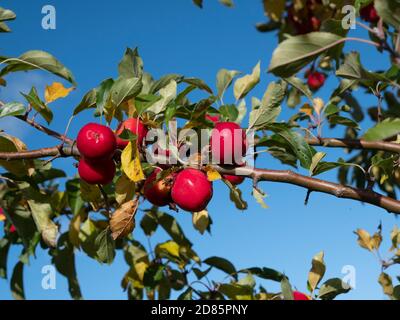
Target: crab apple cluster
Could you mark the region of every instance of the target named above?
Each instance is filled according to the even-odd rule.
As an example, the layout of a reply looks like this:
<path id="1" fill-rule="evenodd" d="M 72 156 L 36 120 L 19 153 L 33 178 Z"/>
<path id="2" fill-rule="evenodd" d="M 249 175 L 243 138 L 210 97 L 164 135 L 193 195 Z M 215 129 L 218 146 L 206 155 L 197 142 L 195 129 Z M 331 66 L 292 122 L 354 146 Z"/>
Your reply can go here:
<path id="1" fill-rule="evenodd" d="M 374 24 L 378 22 L 380 18 L 375 7 L 373 2 L 371 3 L 360 10 L 360 15 L 363 20 Z"/>
<path id="2" fill-rule="evenodd" d="M 117 142 L 114 132 L 106 126 L 94 123 L 90 123 L 81 128 L 78 134 L 76 142 L 77 143 L 77 147 L 81 155 L 81 158 L 78 165 L 78 171 L 81 179 L 90 184 L 107 184 L 111 182 L 115 174 L 116 169 L 113 157 L 117 147 Z"/>
<path id="3" fill-rule="evenodd" d="M 316 91 L 318 90 L 325 84 L 326 78 L 325 74 L 317 71 L 308 70 L 306 73 L 307 83 L 309 87 L 312 91 Z"/>
<path id="4" fill-rule="evenodd" d="M 115 134 L 110 128 L 106 126 L 94 123 L 90 123 L 81 128 L 77 137 L 76 143 L 81 156 L 78 166 L 78 171 L 81 178 L 86 182 L 90 184 L 98 184 L 105 185 L 111 182 L 115 176 L 116 168 L 113 157 L 117 149 L 123 149 L 129 144 L 128 140 L 124 140 L 119 137 L 124 130 L 128 130 L 137 136 L 137 141 L 138 145 L 142 145 L 147 133 L 147 129 L 139 119 L 135 118 L 129 118 L 119 125 Z"/>
<path id="5" fill-rule="evenodd" d="M 321 20 L 317 17 L 316 12 L 316 7 L 321 4 L 321 0 L 308 0 L 303 8 L 299 11 L 295 9 L 295 4 L 292 4 L 289 9 L 287 18 L 288 22 L 294 29 L 296 34 L 300 35 L 305 34 L 316 31 L 319 31 L 321 27 Z"/>
<path id="6" fill-rule="evenodd" d="M 146 180 L 144 184 L 144 195 L 149 202 L 157 206 L 164 206 L 170 204 L 175 204 L 182 209 L 191 212 L 199 212 L 205 209 L 212 198 L 213 192 L 212 184 L 208 179 L 205 173 L 200 170 L 192 168 L 187 168 L 177 172 L 164 174 L 164 173 L 161 169 L 157 168 L 153 172 Z"/>

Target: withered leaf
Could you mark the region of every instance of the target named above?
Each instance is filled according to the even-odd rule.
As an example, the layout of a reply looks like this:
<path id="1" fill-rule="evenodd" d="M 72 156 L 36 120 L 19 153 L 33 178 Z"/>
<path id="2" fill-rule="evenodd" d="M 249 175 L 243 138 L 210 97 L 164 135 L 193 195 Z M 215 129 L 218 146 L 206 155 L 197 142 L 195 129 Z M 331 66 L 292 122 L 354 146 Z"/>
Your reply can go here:
<path id="1" fill-rule="evenodd" d="M 138 198 L 127 202 L 121 205 L 114 213 L 111 218 L 110 223 L 110 228 L 112 233 L 112 237 L 114 240 L 125 237 L 133 231 L 135 226 L 135 220 L 134 218 L 137 211 L 138 205 Z"/>

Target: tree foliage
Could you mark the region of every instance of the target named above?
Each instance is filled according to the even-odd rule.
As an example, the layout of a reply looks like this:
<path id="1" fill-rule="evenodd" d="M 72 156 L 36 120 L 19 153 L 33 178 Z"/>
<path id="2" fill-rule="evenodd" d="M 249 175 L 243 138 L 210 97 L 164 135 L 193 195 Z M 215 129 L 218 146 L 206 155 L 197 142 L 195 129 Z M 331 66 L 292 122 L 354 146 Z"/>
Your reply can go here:
<path id="1" fill-rule="evenodd" d="M 267 70 L 276 77 L 259 99 L 250 94 L 259 83 L 264 65 L 256 61 L 253 69 L 243 73 L 236 70 L 221 69 L 217 74 L 215 88 L 198 78 L 171 73 L 155 80 L 147 71 L 137 48 L 126 50 L 118 66 L 118 77 L 106 79 L 84 95 L 71 116 L 78 117 L 82 111 L 92 109 L 94 119 L 104 119 L 108 126 L 130 117 L 139 117 L 148 128 L 164 128 L 178 118 L 181 128 L 212 129 L 214 124 L 206 115 L 213 114 L 255 132 L 255 148 L 269 154 L 294 170 L 306 169 L 307 175 L 245 167 L 201 166 L 210 181 L 221 180 L 224 174 L 243 175 L 254 180 L 253 197 L 265 209 L 264 194 L 258 184 L 263 180 L 290 183 L 308 189 L 308 197 L 311 192 L 321 192 L 369 203 L 396 214 L 400 214 L 400 202 L 396 200 L 400 183 L 399 150 L 400 118 L 400 45 L 399 37 L 400 5 L 399 1 L 321 0 L 272 1 L 264 0 L 263 6 L 268 22 L 256 24 L 259 32 L 276 32 L 280 38 Z M 79 250 L 100 263 L 112 264 L 118 250 L 122 252 L 128 267 L 121 284 L 129 299 L 167 299 L 178 296 L 181 300 L 200 299 L 293 299 L 293 290 L 288 275 L 266 267 L 251 267 L 239 271 L 228 259 L 221 257 L 200 258 L 173 213 L 157 207 L 143 208 L 143 181 L 152 173 L 152 167 L 144 158 L 145 152 L 135 144 L 137 137 L 125 130 L 120 137 L 130 142 L 115 158 L 117 173 L 112 183 L 105 186 L 90 185 L 77 177 L 69 179 L 63 170 L 54 168 L 51 161 L 56 158 L 73 157 L 78 160 L 80 156 L 73 139 L 57 132 L 52 126 L 52 103 L 67 96 L 77 85 L 71 71 L 49 53 L 42 51 L 29 51 L 16 58 L 1 56 L 0 84 L 6 87 L 9 73 L 39 69 L 60 77 L 65 83 L 51 83 L 42 94 L 35 88 L 21 94 L 27 102 L 1 101 L 0 118 L 14 117 L 60 141 L 58 146 L 29 151 L 23 141 L 4 132 L 0 132 L 0 198 L 1 216 L 4 221 L 4 235 L 0 242 L 0 277 L 8 278 L 7 258 L 11 246 L 22 246 L 21 254 L 10 279 L 10 289 L 16 299 L 24 299 L 23 271 L 37 250 L 47 250 L 58 272 L 67 278 L 71 298 L 83 299 L 75 267 L 75 253 Z M 310 296 L 314 299 L 331 299 L 351 289 L 338 278 L 324 280 L 326 268 L 322 251 L 313 258 L 307 282 Z M 387 70 L 368 70 L 361 62 L 360 53 L 344 51 L 346 42 L 362 42 L 368 50 L 378 50 L 388 62 Z M 358 16 L 358 27 L 368 29 L 367 38 L 354 38 L 342 23 L 346 17 L 341 8 L 348 4 L 353 5 Z M 327 101 L 323 101 L 308 81 L 315 71 L 338 83 Z M 378 251 L 382 241 L 381 230 L 372 236 L 360 228 L 356 232 L 360 246 L 372 252 Z M 242 192 L 249 192 L 223 179 L 227 187 L 226 199 L 234 202 L 238 210 L 246 210 L 247 204 L 242 198 Z M 201 233 L 210 232 L 212 227 L 211 212 L 193 212 L 193 226 Z M 400 291 L 389 274 L 383 272 L 378 279 L 385 293 L 392 299 L 400 299 Z M 162 228 L 170 239 L 151 247 L 138 243 L 136 235 L 139 231 L 150 238 Z M 395 228 L 391 234 L 393 259 L 380 261 L 384 269 L 399 263 L 400 232 Z M 16 18 L 12 11 L 0 7 L 0 31 L 10 32 L 7 22 Z M 350 154 L 346 158 L 333 159 L 318 148 L 332 148 L 342 148 Z M 255 281 L 272 280 L 281 284 L 281 292 L 271 292 Z M 331 170 L 337 170 L 338 184 L 313 178 Z M 367 94 L 377 105 L 368 109 L 357 102 L 360 94 Z M 379 19 L 372 21 L 363 12 L 374 3 Z M 209 279 L 210 270 L 218 270 L 226 275 L 224 282 Z M 204 97 L 198 101 L 191 101 L 188 94 L 198 90 Z M 283 108 L 291 108 L 293 116 L 286 120 L 281 113 Z M 169 175 L 186 164 L 178 163 L 166 170 Z M 231 89 L 236 101 L 227 101 L 226 92 Z M 343 132 L 343 136 L 333 138 L 329 136 L 333 132 Z M 232 1 L 219 1 L 229 7 L 235 6 Z M 203 1 L 193 1 L 198 7 L 203 7 Z"/>

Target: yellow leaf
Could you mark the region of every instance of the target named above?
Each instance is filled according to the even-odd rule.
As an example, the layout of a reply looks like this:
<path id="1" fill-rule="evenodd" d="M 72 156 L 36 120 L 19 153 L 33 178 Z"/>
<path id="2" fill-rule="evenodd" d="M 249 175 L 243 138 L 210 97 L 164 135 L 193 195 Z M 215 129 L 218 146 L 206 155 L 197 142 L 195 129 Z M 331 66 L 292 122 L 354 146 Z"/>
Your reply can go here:
<path id="1" fill-rule="evenodd" d="M 131 141 L 123 151 L 121 157 L 122 168 L 127 177 L 134 182 L 138 182 L 145 179 L 145 176 L 142 169 L 138 149 L 136 143 L 134 146 Z"/>
<path id="2" fill-rule="evenodd" d="M 313 113 L 314 109 L 309 105 L 311 104 L 306 103 L 300 108 L 300 112 L 301 112 L 309 116 L 313 115 Z"/>
<path id="3" fill-rule="evenodd" d="M 320 98 L 315 98 L 313 101 L 313 105 L 314 109 L 319 116 L 324 106 L 324 101 Z"/>
<path id="4" fill-rule="evenodd" d="M 125 174 L 122 174 L 118 179 L 116 182 L 115 187 L 115 196 L 117 203 L 121 205 L 123 203 L 132 199 L 135 193 L 135 183 L 130 180 Z"/>
<path id="5" fill-rule="evenodd" d="M 361 229 L 357 229 L 355 232 L 358 236 L 358 243 L 361 247 L 371 251 L 374 249 L 373 246 L 372 240 L 370 234 L 365 230 Z"/>
<path id="6" fill-rule="evenodd" d="M 314 292 L 315 289 L 325 274 L 326 268 L 324 261 L 324 252 L 321 252 L 314 256 L 314 257 L 312 261 L 312 266 L 308 276 L 308 287 L 311 292 Z"/>
<path id="7" fill-rule="evenodd" d="M 210 223 L 209 215 L 207 210 L 204 210 L 200 212 L 194 212 L 192 218 L 193 224 L 196 230 L 198 230 L 202 235 L 206 231 Z"/>
<path id="8" fill-rule="evenodd" d="M 172 241 L 168 241 L 164 243 L 158 245 L 156 249 L 156 252 L 163 251 L 165 251 L 171 255 L 175 257 L 180 257 L 179 250 L 179 246 L 176 242 Z"/>
<path id="9" fill-rule="evenodd" d="M 266 195 L 261 193 L 257 188 L 253 188 L 253 195 L 256 200 L 262 207 L 262 208 L 267 209 L 269 208 L 267 204 L 265 203 L 264 198 L 266 198 Z"/>
<path id="10" fill-rule="evenodd" d="M 45 93 L 45 99 L 46 103 L 50 103 L 60 98 L 64 98 L 64 97 L 68 96 L 71 91 L 74 90 L 74 87 L 69 88 L 65 88 L 62 83 L 56 82 L 49 86 L 46 86 Z"/>
<path id="11" fill-rule="evenodd" d="M 204 169 L 206 170 L 208 180 L 212 182 L 212 181 L 221 180 L 222 178 L 220 174 L 220 173 L 210 166 L 208 166 Z"/>

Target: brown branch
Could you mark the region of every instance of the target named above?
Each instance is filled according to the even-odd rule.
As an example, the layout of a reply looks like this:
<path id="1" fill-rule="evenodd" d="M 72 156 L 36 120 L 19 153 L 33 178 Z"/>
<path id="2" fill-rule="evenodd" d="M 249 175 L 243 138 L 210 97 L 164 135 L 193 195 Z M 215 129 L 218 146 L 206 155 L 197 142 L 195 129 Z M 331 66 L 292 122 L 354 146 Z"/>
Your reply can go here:
<path id="1" fill-rule="evenodd" d="M 396 153 L 400 153 L 400 144 L 390 142 L 380 141 L 371 141 L 351 139 L 322 138 L 318 139 L 319 138 L 311 138 L 306 141 L 311 145 L 318 146 L 322 146 L 336 148 L 364 149 L 382 151 L 386 151 Z"/>
<path id="2" fill-rule="evenodd" d="M 25 122 L 36 129 L 46 134 L 62 141 L 70 145 L 73 145 L 74 141 L 73 139 L 69 138 L 68 137 L 48 128 L 27 117 L 28 116 L 17 116 L 15 117 Z"/>
<path id="3" fill-rule="evenodd" d="M 257 169 L 249 167 L 242 167 L 233 169 L 229 169 L 214 165 L 215 169 L 222 174 L 231 174 L 244 176 L 250 178 L 254 181 L 267 181 L 290 184 L 305 188 L 310 192 L 319 192 L 333 195 L 339 198 L 350 199 L 374 205 L 393 213 L 400 214 L 400 201 L 388 197 L 367 189 L 359 189 L 330 182 L 311 177 L 301 175 L 291 171 Z M 63 157 L 74 156 L 79 156 L 79 152 L 76 147 L 65 147 L 61 149 L 59 145 L 55 147 L 23 152 L 13 153 L 0 153 L 0 159 L 5 160 L 31 159 L 38 158 L 49 157 L 59 155 Z"/>
<path id="4" fill-rule="evenodd" d="M 16 160 L 33 159 L 51 157 L 56 157 L 56 156 L 60 157 L 79 156 L 79 152 L 76 147 L 66 147 L 60 148 L 60 146 L 56 146 L 54 147 L 37 149 L 37 150 L 26 151 L 16 152 L 0 152 L 0 160 L 5 160 L 7 161 Z"/>
<path id="5" fill-rule="evenodd" d="M 217 166 L 213 166 L 222 174 L 233 174 L 245 176 L 257 181 L 268 181 L 282 183 L 287 183 L 308 189 L 310 191 L 330 194 L 339 198 L 356 200 L 374 205 L 393 213 L 400 214 L 400 201 L 388 197 L 367 189 L 358 189 L 306 176 L 301 175 L 291 171 L 270 170 L 258 169 L 247 167 L 232 169 L 225 169 Z"/>
<path id="6" fill-rule="evenodd" d="M 305 140 L 311 145 L 318 146 L 336 148 L 364 149 L 369 150 L 384 151 L 396 153 L 400 153 L 400 144 L 390 142 L 382 141 L 368 141 L 361 139 L 360 140 L 354 139 L 325 138 L 309 138 Z M 257 146 L 265 146 L 264 142 L 258 143 L 256 139 L 255 144 Z"/>

